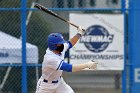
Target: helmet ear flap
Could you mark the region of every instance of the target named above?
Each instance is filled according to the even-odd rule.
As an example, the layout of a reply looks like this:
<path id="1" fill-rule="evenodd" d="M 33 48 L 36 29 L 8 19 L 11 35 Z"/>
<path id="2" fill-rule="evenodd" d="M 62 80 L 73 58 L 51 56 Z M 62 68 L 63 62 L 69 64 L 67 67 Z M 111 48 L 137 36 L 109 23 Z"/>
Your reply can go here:
<path id="1" fill-rule="evenodd" d="M 51 44 L 50 46 L 49 44 L 49 49 L 52 50 L 53 50 L 57 49 L 57 45 L 55 44 Z"/>

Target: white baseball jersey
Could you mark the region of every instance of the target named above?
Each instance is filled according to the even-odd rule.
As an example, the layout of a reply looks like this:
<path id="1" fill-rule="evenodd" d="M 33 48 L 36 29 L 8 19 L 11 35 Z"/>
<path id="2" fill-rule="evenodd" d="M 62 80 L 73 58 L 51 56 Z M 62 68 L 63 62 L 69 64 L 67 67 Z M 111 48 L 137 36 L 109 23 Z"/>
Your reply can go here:
<path id="1" fill-rule="evenodd" d="M 64 50 L 60 53 L 62 54 L 56 54 L 50 50 L 48 48 L 46 51 L 46 55 L 45 53 L 44 59 L 42 65 L 42 75 L 40 79 L 39 79 L 37 84 L 36 93 L 74 93 L 74 92 L 71 87 L 67 84 L 65 82 L 62 77 L 60 79 L 60 77 L 62 74 L 63 69 L 62 71 L 61 69 L 63 68 L 64 70 L 68 68 L 70 67 L 71 70 L 71 65 L 66 64 L 64 61 L 65 52 L 70 48 L 72 47 L 71 43 L 69 41 L 68 43 L 64 43 Z M 59 81 L 55 83 L 54 83 L 51 81 Z M 47 80 L 47 82 L 44 82 L 44 80 Z"/>
<path id="2" fill-rule="evenodd" d="M 60 70 L 60 68 L 62 65 L 62 64 L 64 61 L 65 52 L 69 49 L 69 43 L 64 43 L 64 50 L 60 53 L 62 54 L 56 54 L 50 50 L 49 51 L 49 47 L 46 51 L 46 55 L 45 53 L 44 59 L 42 65 L 42 77 L 47 80 L 50 81 L 54 81 L 59 79 L 62 74 L 62 70 Z"/>

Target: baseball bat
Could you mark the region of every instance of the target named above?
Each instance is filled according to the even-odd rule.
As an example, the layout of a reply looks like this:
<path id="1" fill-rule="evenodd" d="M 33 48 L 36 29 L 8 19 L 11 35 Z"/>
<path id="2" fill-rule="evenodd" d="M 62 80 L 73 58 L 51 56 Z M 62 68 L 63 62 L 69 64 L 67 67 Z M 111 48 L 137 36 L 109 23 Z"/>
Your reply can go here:
<path id="1" fill-rule="evenodd" d="M 45 7 L 37 3 L 36 3 L 34 7 L 38 8 L 38 9 L 43 11 L 61 20 L 77 28 L 80 26 L 76 25 L 73 23 L 63 18 L 57 14 Z M 82 30 L 86 31 L 85 30 L 85 29 L 82 28 Z"/>

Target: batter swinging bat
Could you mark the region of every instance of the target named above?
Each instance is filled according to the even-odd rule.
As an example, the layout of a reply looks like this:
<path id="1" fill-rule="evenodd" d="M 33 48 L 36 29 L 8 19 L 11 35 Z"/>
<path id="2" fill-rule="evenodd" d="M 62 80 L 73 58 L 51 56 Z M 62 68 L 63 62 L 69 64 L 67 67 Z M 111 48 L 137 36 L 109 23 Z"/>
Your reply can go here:
<path id="1" fill-rule="evenodd" d="M 53 16 L 71 25 L 77 28 L 80 27 L 76 25 L 65 19 L 61 17 L 57 14 L 45 7 L 39 4 L 35 4 L 35 7 Z M 84 29 L 83 29 L 84 31 L 86 30 Z"/>

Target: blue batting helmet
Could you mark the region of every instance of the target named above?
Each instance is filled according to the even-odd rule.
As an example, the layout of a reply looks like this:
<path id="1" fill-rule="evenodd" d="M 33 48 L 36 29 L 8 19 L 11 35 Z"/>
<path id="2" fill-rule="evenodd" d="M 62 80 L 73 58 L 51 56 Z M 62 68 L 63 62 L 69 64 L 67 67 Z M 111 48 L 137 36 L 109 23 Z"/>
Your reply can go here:
<path id="1" fill-rule="evenodd" d="M 48 37 L 48 46 L 50 50 L 54 50 L 57 49 L 57 44 L 61 44 L 65 43 L 65 40 L 64 40 L 62 35 L 59 33 L 51 33 Z"/>

